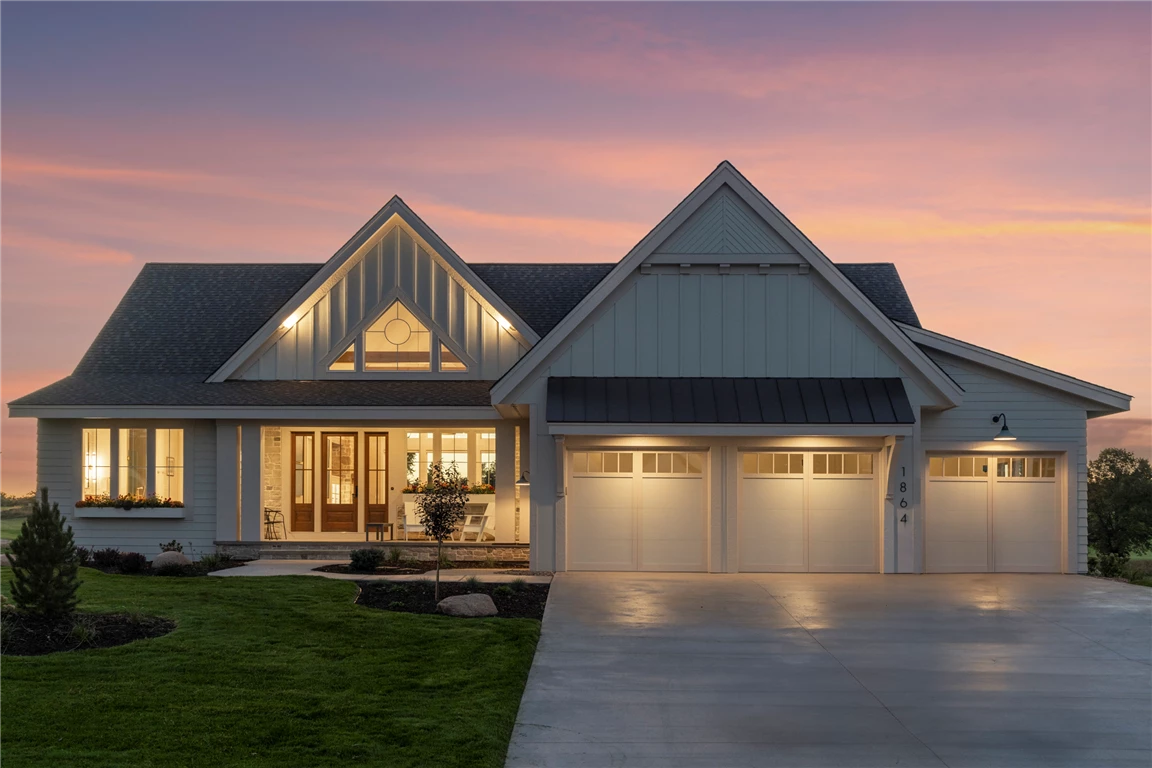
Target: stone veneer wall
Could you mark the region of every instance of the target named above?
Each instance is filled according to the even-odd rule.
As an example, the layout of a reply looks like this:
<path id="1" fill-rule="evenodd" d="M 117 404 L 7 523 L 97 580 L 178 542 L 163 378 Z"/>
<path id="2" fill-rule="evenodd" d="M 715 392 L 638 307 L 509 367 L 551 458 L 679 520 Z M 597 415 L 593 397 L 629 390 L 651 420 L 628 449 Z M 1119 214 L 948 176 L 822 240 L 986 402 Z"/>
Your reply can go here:
<path id="1" fill-rule="evenodd" d="M 276 558 L 346 560 L 351 549 L 361 548 L 400 549 L 404 558 L 422 561 L 433 561 L 437 555 L 435 542 L 429 544 L 406 542 L 369 542 L 355 544 L 315 542 L 300 544 L 285 540 L 271 545 L 258 546 L 221 543 L 216 547 L 219 552 L 243 559 Z M 483 561 L 488 558 L 500 561 L 512 561 L 529 562 L 529 545 L 503 544 L 484 544 L 480 545 L 445 542 L 444 553 L 452 561 Z"/>
<path id="2" fill-rule="evenodd" d="M 262 507 L 283 511 L 282 500 L 282 442 L 281 435 L 282 431 L 280 427 L 263 427 L 263 471 L 262 484 L 263 494 Z"/>

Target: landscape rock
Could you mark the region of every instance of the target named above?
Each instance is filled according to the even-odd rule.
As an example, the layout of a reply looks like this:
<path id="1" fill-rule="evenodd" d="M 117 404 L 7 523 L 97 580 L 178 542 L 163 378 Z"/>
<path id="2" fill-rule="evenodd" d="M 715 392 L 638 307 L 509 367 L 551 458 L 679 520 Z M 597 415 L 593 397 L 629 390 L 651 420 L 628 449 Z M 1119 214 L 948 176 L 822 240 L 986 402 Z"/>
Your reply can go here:
<path id="1" fill-rule="evenodd" d="M 152 562 L 152 569 L 158 570 L 170 567 L 184 566 L 190 564 L 190 560 L 182 553 L 177 551 L 168 551 L 157 555 Z"/>
<path id="2" fill-rule="evenodd" d="M 490 596 L 486 594 L 468 594 L 448 597 L 440 601 L 437 605 L 437 611 L 446 615 L 462 617 L 487 617 L 497 615 L 498 611 Z"/>

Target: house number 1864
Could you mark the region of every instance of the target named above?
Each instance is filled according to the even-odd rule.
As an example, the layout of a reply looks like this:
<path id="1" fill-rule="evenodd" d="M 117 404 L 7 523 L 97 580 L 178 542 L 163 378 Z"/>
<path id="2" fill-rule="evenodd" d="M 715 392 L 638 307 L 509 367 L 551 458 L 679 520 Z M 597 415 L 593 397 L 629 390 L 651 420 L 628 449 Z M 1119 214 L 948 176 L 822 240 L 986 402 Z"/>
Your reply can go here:
<path id="1" fill-rule="evenodd" d="M 898 505 L 902 509 L 906 509 L 908 505 L 906 498 L 902 495 Z M 901 494 L 907 493 L 907 485 L 906 481 L 902 480 L 899 489 Z M 907 513 L 905 513 L 900 517 L 900 522 L 905 524 L 908 522 Z M 906 477 L 906 468 L 902 466 L 901 469 L 901 476 Z"/>

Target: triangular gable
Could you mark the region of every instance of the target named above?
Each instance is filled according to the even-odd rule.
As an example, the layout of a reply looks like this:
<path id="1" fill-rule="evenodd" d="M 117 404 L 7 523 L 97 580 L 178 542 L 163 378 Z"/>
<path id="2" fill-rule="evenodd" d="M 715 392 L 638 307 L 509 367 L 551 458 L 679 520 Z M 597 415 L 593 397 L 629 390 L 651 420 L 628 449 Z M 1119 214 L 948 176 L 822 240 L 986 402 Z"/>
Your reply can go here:
<path id="1" fill-rule="evenodd" d="M 346 295 L 355 315 L 377 309 L 377 304 L 387 298 L 392 287 L 379 277 L 379 270 L 388 268 L 389 237 L 400 241 L 401 252 L 410 244 L 419 258 L 414 262 L 402 262 L 397 268 L 398 296 L 404 296 L 409 307 L 422 303 L 444 307 L 470 301 L 469 307 L 478 306 L 482 312 L 472 329 L 466 312 L 447 312 L 436 318 L 456 342 L 453 355 L 466 354 L 464 336 L 471 334 L 489 351 L 475 375 L 497 378 L 540 337 L 490 288 L 399 197 L 395 197 L 352 237 L 325 265 L 207 380 L 214 383 L 232 378 L 298 378 L 290 375 L 269 376 L 265 369 L 286 367 L 268 357 L 285 358 L 284 354 L 274 349 L 282 339 L 307 332 L 315 336 L 317 328 L 302 328 L 334 289 L 350 280 L 358 286 L 377 286 L 376 295 L 362 287 Z M 340 326 L 342 318 L 333 313 L 332 327 L 324 328 L 324 353 L 337 346 L 353 328 Z M 429 274 L 415 274 L 422 264 L 432 264 Z M 386 252 L 373 261 L 370 257 L 382 249 Z M 450 280 L 439 279 L 442 271 Z M 310 343 L 301 338 L 299 347 Z"/>
<path id="2" fill-rule="evenodd" d="M 680 255 L 703 254 L 794 254 L 796 250 L 774 231 L 734 192 L 726 185 L 719 189 L 668 238 L 653 252 Z"/>
<path id="3" fill-rule="evenodd" d="M 819 275 L 859 313 L 908 364 L 908 368 L 924 381 L 933 400 L 940 408 L 960 405 L 963 392 L 939 367 L 845 277 L 827 257 L 729 163 L 725 160 L 617 264 L 615 268 L 538 344 L 533 347 L 492 389 L 494 404 L 513 404 L 522 393 L 520 388 L 536 376 L 561 344 L 570 343 L 581 324 L 651 257 L 663 248 L 682 247 L 681 238 L 694 229 L 685 223 L 705 221 L 704 216 L 695 216 L 721 193 L 724 205 L 731 205 L 733 195 L 797 255 L 802 262 Z M 692 242 L 716 242 L 715 238 L 700 237 Z M 736 261 L 746 261 L 760 253 L 754 253 Z"/>

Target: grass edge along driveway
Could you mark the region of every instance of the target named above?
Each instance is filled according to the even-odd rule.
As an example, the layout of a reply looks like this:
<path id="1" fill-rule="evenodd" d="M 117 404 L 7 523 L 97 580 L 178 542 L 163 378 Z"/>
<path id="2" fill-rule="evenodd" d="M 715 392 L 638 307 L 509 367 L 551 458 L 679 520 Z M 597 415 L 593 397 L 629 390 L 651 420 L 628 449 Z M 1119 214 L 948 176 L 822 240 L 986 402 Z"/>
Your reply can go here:
<path id="1" fill-rule="evenodd" d="M 40 657 L 3 657 L 0 708 L 5 764 L 24 766 L 312 766 L 353 764 L 379 766 L 502 766 L 539 634 L 539 622 L 509 619 L 463 619 L 386 612 L 354 605 L 355 584 L 315 577 L 191 578 L 113 576 L 82 568 L 81 611 L 138 612 L 176 619 L 177 629 L 169 635 L 116 648 L 63 653 Z M 0 574 L 7 595 L 12 571 L 4 567 Z"/>

